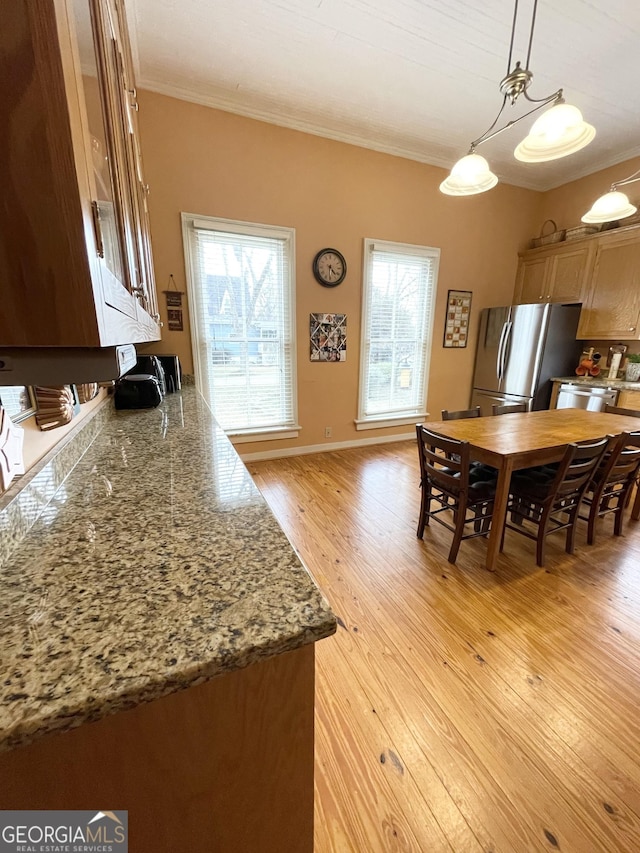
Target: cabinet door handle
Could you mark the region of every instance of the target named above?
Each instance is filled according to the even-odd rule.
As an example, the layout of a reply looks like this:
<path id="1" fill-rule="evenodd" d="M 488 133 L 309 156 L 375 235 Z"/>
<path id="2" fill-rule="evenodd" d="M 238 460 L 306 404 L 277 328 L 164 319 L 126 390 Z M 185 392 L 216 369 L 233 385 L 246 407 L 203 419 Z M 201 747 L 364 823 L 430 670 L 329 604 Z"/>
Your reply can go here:
<path id="1" fill-rule="evenodd" d="M 93 222 L 96 245 L 96 252 L 99 258 L 104 258 L 104 246 L 100 221 L 100 214 L 97 200 L 96 202 L 94 199 L 91 203 L 92 218 Z"/>
<path id="2" fill-rule="evenodd" d="M 636 328 L 637 327 L 632 327 L 628 330 L 631 332 L 634 332 Z"/>

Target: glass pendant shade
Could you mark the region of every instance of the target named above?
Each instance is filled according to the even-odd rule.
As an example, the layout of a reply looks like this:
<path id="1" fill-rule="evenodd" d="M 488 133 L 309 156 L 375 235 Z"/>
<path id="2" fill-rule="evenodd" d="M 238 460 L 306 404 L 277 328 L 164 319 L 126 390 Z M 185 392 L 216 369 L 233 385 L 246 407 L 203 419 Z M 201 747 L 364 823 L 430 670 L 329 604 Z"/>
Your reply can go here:
<path id="1" fill-rule="evenodd" d="M 453 167 L 449 176 L 440 185 L 440 191 L 447 195 L 462 196 L 478 194 L 493 188 L 498 182 L 497 176 L 491 172 L 487 160 L 478 154 L 468 154 L 460 159 Z"/>
<path id="2" fill-rule="evenodd" d="M 579 109 L 569 104 L 556 104 L 544 113 L 534 122 L 529 134 L 515 149 L 514 156 L 520 161 L 533 163 L 554 160 L 574 153 L 589 144 L 595 136 L 596 132 L 593 126 L 585 122 Z"/>
<path id="3" fill-rule="evenodd" d="M 582 222 L 595 224 L 618 220 L 633 215 L 638 210 L 634 205 L 630 204 L 628 197 L 624 193 L 617 191 L 610 191 L 599 198 L 595 201 L 591 209 L 582 217 Z"/>

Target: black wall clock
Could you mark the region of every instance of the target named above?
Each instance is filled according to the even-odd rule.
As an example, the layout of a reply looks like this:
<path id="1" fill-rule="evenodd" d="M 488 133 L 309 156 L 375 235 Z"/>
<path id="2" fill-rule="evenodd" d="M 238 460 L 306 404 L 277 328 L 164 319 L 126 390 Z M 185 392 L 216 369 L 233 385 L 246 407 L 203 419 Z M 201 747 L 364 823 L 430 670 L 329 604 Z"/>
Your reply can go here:
<path id="1" fill-rule="evenodd" d="M 338 251 L 332 248 L 324 248 L 317 253 L 313 261 L 313 273 L 317 281 L 322 285 L 328 287 L 334 287 L 342 283 L 346 275 L 347 267 L 344 256 Z"/>

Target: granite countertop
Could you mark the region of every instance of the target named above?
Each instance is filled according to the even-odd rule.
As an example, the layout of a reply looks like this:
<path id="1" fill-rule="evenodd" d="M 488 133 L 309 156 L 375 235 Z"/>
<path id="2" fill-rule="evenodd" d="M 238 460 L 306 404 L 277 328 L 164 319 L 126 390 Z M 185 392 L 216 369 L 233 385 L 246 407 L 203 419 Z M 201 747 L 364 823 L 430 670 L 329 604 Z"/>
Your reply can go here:
<path id="1" fill-rule="evenodd" d="M 336 622 L 328 604 L 295 553 L 236 452 L 194 387 L 171 395 L 156 409 L 113 413 L 24 540 L 0 570 L 2 608 L 0 614 L 0 751 L 25 743 L 51 732 L 63 731 L 208 680 L 213 677 L 321 639 L 335 632 Z"/>
<path id="2" fill-rule="evenodd" d="M 604 377 L 601 374 L 596 377 L 575 375 L 567 377 L 552 377 L 550 381 L 583 385 L 587 387 L 608 387 L 620 390 L 626 389 L 631 390 L 640 390 L 640 382 L 630 382 L 623 379 L 619 379 L 611 380 L 607 378 L 606 371 L 603 371 Z"/>

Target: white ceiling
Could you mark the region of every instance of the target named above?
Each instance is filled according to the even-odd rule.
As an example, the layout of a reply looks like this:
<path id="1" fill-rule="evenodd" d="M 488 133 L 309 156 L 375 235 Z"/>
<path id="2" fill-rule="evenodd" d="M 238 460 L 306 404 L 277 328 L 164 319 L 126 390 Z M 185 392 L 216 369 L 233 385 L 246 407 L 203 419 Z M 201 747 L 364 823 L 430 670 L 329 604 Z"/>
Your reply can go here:
<path id="1" fill-rule="evenodd" d="M 514 0 L 127 0 L 139 86 L 296 129 L 449 168 L 491 124 L 502 102 L 498 82 L 505 76 Z M 628 0 L 539 0 L 530 68 L 535 76 L 528 94 L 539 99 L 563 86 L 566 101 L 579 107 L 598 132 L 594 141 L 579 153 L 554 162 L 533 165 L 516 162 L 511 153 L 535 118 L 528 119 L 478 148 L 502 181 L 542 191 L 640 154 L 640 1 Z M 513 60 L 525 61 L 533 0 L 520 0 Z M 522 99 L 505 113 L 510 120 L 527 111 Z"/>

